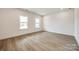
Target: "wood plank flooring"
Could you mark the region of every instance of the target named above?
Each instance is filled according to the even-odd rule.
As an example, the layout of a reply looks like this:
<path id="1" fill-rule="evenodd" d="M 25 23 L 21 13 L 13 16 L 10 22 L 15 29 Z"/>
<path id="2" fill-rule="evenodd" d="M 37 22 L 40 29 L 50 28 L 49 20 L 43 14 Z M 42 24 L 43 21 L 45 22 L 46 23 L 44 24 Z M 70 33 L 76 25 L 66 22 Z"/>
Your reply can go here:
<path id="1" fill-rule="evenodd" d="M 22 36 L 14 38 L 7 39 L 3 40 L 0 40 L 0 50 L 3 51 L 77 51 L 78 49 L 77 43 L 76 42 L 74 38 L 75 37 L 60 34 L 47 32 L 40 32 L 38 33 L 27 35 Z"/>

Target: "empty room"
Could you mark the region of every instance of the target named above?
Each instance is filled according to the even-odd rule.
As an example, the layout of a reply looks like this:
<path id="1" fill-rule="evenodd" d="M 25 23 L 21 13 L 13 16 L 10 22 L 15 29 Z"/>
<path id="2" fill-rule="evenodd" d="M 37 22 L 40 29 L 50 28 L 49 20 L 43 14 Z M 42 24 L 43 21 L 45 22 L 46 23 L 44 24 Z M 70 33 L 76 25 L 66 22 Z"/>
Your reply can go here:
<path id="1" fill-rule="evenodd" d="M 79 10 L 78 8 L 74 9 L 76 8 L 0 8 L 0 51 L 78 51 L 79 49 Z"/>

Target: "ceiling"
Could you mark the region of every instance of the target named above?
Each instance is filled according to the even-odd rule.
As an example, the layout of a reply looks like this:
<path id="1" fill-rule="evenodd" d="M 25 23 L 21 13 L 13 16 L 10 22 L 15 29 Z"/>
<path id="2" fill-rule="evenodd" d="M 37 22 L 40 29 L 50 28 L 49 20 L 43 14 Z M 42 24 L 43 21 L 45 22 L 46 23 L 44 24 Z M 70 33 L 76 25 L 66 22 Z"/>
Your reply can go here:
<path id="1" fill-rule="evenodd" d="M 60 12 L 68 8 L 60 9 L 62 8 L 23 8 L 26 10 L 40 15 L 47 15 L 55 13 Z"/>

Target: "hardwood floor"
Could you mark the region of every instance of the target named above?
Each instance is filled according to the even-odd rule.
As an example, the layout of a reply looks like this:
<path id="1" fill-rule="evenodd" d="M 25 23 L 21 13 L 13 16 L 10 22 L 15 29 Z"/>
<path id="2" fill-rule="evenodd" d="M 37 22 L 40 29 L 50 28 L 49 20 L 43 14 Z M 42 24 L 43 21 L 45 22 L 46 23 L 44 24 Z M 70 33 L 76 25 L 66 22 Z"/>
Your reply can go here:
<path id="1" fill-rule="evenodd" d="M 40 32 L 38 33 L 33 34 L 29 35 L 26 35 L 14 38 L 7 39 L 3 40 L 0 40 L 0 50 L 3 51 L 77 51 L 78 49 L 78 47 L 74 38 L 75 37 L 69 36 L 68 36 L 60 34 L 47 32 Z"/>

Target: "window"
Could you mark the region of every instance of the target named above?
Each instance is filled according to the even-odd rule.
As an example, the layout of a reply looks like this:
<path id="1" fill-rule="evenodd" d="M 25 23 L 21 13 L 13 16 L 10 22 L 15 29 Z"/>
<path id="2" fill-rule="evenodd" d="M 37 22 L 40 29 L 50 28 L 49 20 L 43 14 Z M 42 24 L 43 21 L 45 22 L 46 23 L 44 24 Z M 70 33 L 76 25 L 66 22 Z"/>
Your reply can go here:
<path id="1" fill-rule="evenodd" d="M 37 18 L 35 20 L 35 28 L 40 28 L 40 20 L 41 19 Z"/>
<path id="2" fill-rule="evenodd" d="M 20 29 L 28 29 L 28 17 L 26 16 L 20 16 Z"/>

